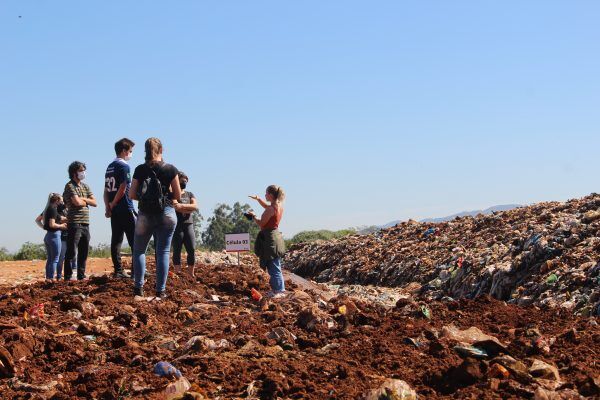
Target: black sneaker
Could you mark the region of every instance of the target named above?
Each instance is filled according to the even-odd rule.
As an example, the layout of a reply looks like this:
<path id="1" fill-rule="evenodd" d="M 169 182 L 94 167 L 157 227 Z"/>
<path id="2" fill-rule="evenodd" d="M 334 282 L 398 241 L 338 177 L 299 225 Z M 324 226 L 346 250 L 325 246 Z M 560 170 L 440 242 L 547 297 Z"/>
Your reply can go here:
<path id="1" fill-rule="evenodd" d="M 126 279 L 131 277 L 124 271 L 117 271 L 113 273 L 113 277 L 119 279 Z"/>
<path id="2" fill-rule="evenodd" d="M 156 297 L 160 299 L 164 299 L 167 298 L 167 294 L 166 291 L 160 291 L 156 292 Z"/>
<path id="3" fill-rule="evenodd" d="M 139 296 L 143 297 L 144 296 L 144 292 L 143 288 L 134 288 L 134 296 Z"/>

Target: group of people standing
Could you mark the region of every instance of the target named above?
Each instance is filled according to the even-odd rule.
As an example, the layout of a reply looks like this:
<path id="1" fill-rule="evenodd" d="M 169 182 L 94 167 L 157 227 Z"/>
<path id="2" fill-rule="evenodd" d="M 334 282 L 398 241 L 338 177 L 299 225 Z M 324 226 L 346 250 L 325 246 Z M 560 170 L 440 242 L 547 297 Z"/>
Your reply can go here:
<path id="1" fill-rule="evenodd" d="M 187 253 L 187 274 L 194 279 L 195 253 L 195 238 L 192 215 L 198 208 L 196 197 L 187 190 L 188 176 L 163 160 L 163 147 L 159 138 L 149 138 L 145 143 L 145 162 L 136 167 L 132 177 L 129 163 L 136 143 L 124 137 L 115 143 L 116 158 L 106 168 L 103 198 L 105 207 L 105 215 L 111 221 L 111 255 L 115 278 L 129 278 L 122 265 L 121 248 L 125 236 L 132 250 L 134 296 L 144 296 L 143 288 L 146 274 L 146 253 L 150 240 L 154 238 L 156 265 L 156 297 L 165 298 L 171 247 L 173 248 L 173 265 L 176 273 L 182 272 L 181 253 L 184 246 Z M 43 211 L 36 219 L 36 223 L 46 231 L 44 242 L 47 251 L 46 280 L 60 279 L 71 280 L 75 270 L 78 281 L 86 278 L 86 265 L 90 241 L 89 218 L 89 207 L 97 207 L 97 202 L 90 188 L 84 181 L 86 177 L 86 164 L 75 160 L 68 168 L 69 180 L 65 186 L 63 194 L 51 193 Z M 251 212 L 250 216 L 261 229 L 256 241 L 255 251 L 259 256 L 261 265 L 269 271 L 273 297 L 281 296 L 285 290 L 280 259 L 284 252 L 283 241 L 278 229 L 283 213 L 284 190 L 272 184 L 266 189 L 265 200 L 256 195 L 250 197 L 258 202 L 265 210 L 260 218 Z M 134 199 L 138 202 L 138 214 L 133 203 Z"/>

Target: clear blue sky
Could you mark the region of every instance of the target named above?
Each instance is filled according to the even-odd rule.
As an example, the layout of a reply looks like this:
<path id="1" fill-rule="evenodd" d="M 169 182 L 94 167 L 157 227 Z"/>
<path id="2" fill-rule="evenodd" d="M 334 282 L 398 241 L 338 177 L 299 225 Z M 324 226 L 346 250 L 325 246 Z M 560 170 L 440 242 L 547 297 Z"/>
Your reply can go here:
<path id="1" fill-rule="evenodd" d="M 281 228 L 287 237 L 301 230 L 379 224 L 398 219 L 431 217 L 504 203 L 527 203 L 545 200 L 563 200 L 599 191 L 600 101 L 600 2 L 594 1 L 313 1 L 17 1 L 5 0 L 0 3 L 0 99 L 1 165 L 5 182 L 0 208 L 3 212 L 0 245 L 15 251 L 24 241 L 42 242 L 43 232 L 32 223 L 50 191 L 61 191 L 67 179 L 66 167 L 73 159 L 87 162 L 90 188 L 101 196 L 105 168 L 113 157 L 112 144 L 125 135 L 138 143 L 132 164 L 143 160 L 143 141 L 150 136 L 159 136 L 165 145 L 165 159 L 190 174 L 189 189 L 198 195 L 203 215 L 208 216 L 216 203 L 242 201 L 275 182 L 288 191 L 287 212 Z M 92 211 L 92 243 L 109 241 L 109 225 L 100 207 Z"/>

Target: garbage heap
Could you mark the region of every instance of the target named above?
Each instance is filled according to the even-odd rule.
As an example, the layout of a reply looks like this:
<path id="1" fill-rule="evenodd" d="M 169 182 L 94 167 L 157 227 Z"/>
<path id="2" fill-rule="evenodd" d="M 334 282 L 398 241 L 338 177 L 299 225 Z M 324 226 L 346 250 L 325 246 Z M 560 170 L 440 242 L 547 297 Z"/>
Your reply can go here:
<path id="1" fill-rule="evenodd" d="M 520 305 L 531 305 L 563 308 L 585 316 L 600 314 L 600 236 L 600 195 L 594 194 L 565 202 L 547 202 L 486 216 L 464 217 L 443 223 L 419 223 L 411 220 L 369 235 L 355 235 L 337 240 L 295 245 L 285 257 L 285 267 L 304 277 L 335 284 L 356 284 L 399 287 L 415 291 L 430 299 L 440 299 L 446 296 L 457 298 L 472 298 L 485 295 Z"/>
<path id="2" fill-rule="evenodd" d="M 170 274 L 167 299 L 133 297 L 131 281 L 101 276 L 82 282 L 37 283 L 0 288 L 0 398 L 13 399 L 240 399 L 413 399 L 490 398 L 575 399 L 600 396 L 600 378 L 598 367 L 600 332 L 596 317 L 584 318 L 564 310 L 523 308 L 486 298 L 426 302 L 405 296 L 388 308 L 362 300 L 356 287 L 348 292 L 353 296 L 338 296 L 311 282 L 294 283 L 295 276 L 286 281 L 288 296 L 277 299 L 267 299 L 268 277 L 255 263 L 251 265 L 199 265 L 197 280 Z M 154 266 L 150 260 L 148 291 L 154 286 Z"/>

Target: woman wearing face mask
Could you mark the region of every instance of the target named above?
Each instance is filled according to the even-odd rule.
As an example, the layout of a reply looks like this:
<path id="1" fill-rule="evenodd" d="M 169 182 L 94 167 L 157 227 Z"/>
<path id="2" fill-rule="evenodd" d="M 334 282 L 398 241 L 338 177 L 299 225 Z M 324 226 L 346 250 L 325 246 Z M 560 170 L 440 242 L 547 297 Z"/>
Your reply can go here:
<path id="1" fill-rule="evenodd" d="M 46 206 L 42 214 L 36 218 L 36 223 L 47 232 L 44 238 L 44 242 L 47 254 L 47 260 L 45 270 L 45 274 L 46 280 L 50 280 L 54 279 L 59 261 L 62 246 L 61 239 L 61 232 L 66 231 L 67 227 L 66 223 L 60 223 L 61 218 L 57 209 L 59 204 L 62 203 L 62 197 L 56 193 L 49 193 L 48 200 Z"/>
<path id="2" fill-rule="evenodd" d="M 156 265 L 156 297 L 161 298 L 166 297 L 166 285 L 169 267 L 169 256 L 171 243 L 177 221 L 175 210 L 173 204 L 181 201 L 181 190 L 178 177 L 178 170 L 173 165 L 165 163 L 162 156 L 163 150 L 161 141 L 157 138 L 150 138 L 145 142 L 146 162 L 137 166 L 134 172 L 130 192 L 131 199 L 138 201 L 139 214 L 136 222 L 133 253 L 134 285 L 134 296 L 143 296 L 144 277 L 146 269 L 146 260 L 145 255 L 150 238 L 154 235 L 155 243 Z"/>
<path id="3" fill-rule="evenodd" d="M 257 195 L 248 196 L 257 201 L 265 209 L 260 219 L 252 212 L 249 213 L 261 230 L 257 236 L 254 249 L 256 254 L 259 258 L 261 267 L 266 268 L 270 276 L 270 281 L 271 291 L 268 295 L 274 298 L 285 297 L 285 285 L 281 265 L 281 259 L 285 252 L 285 244 L 281 234 L 278 229 L 280 223 L 284 212 L 283 203 L 285 196 L 283 189 L 279 186 L 275 185 L 270 185 L 266 190 L 265 197 L 266 201 L 262 199 Z"/>
<path id="4" fill-rule="evenodd" d="M 189 179 L 187 175 L 180 171 L 178 177 L 181 189 L 181 201 L 175 204 L 175 208 L 177 217 L 177 224 L 173 239 L 173 263 L 175 272 L 178 273 L 181 271 L 181 256 L 182 246 L 185 246 L 187 254 L 187 272 L 190 277 L 194 279 L 195 253 L 195 237 L 192 213 L 198 209 L 196 198 L 193 193 L 185 190 Z"/>

